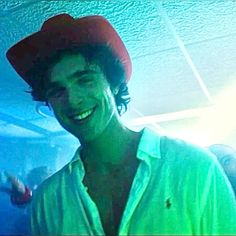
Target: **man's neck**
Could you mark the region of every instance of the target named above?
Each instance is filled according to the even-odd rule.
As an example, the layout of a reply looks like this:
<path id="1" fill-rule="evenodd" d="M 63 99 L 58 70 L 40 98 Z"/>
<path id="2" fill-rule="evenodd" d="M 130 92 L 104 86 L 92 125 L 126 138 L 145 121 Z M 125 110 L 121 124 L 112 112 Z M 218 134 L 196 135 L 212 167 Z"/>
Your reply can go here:
<path id="1" fill-rule="evenodd" d="M 92 142 L 88 143 L 82 145 L 82 157 L 85 164 L 90 166 L 95 167 L 98 172 L 108 172 L 114 166 L 118 166 L 123 164 L 126 160 L 128 158 L 132 155 L 136 155 L 136 146 L 138 142 L 140 134 L 130 130 L 124 126 L 116 120 L 110 122 L 111 123 L 97 139 Z"/>

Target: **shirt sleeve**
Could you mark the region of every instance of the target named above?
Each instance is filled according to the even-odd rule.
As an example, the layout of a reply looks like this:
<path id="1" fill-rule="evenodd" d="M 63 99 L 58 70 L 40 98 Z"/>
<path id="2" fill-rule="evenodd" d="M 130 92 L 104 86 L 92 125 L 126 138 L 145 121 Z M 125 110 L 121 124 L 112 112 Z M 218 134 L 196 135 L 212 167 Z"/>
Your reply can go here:
<path id="1" fill-rule="evenodd" d="M 213 163 L 209 171 L 206 181 L 207 185 L 206 192 L 204 195 L 206 199 L 201 199 L 204 201 L 204 205 L 201 220 L 202 234 L 207 235 L 236 235 L 236 199 L 233 190 L 229 181 L 227 177 L 221 167 L 217 163 Z"/>

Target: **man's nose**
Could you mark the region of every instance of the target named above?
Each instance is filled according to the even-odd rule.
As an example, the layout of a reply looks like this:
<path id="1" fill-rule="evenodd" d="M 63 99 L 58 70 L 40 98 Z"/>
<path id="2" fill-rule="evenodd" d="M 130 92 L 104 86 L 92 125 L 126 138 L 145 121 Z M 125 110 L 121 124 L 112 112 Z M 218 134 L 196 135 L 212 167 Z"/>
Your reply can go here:
<path id="1" fill-rule="evenodd" d="M 70 88 L 67 88 L 66 98 L 66 102 L 68 105 L 73 107 L 79 105 L 83 101 L 83 97 L 84 97 L 81 91 L 81 89 L 73 87 L 68 87 Z"/>

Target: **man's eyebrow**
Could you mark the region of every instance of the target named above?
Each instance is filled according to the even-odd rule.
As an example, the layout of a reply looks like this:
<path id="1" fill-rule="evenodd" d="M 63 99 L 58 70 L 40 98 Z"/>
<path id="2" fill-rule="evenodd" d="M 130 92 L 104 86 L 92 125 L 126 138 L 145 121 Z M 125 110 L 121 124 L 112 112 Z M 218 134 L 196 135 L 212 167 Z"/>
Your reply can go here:
<path id="1" fill-rule="evenodd" d="M 72 79 L 74 77 L 81 77 L 86 74 L 93 74 L 97 73 L 97 71 L 92 69 L 87 69 L 89 70 L 82 70 L 84 71 L 78 70 L 72 73 L 69 77 L 69 79 Z"/>
<path id="2" fill-rule="evenodd" d="M 82 77 L 84 75 L 88 74 L 92 74 L 97 73 L 97 71 L 90 69 L 92 70 L 82 70 L 84 71 L 78 70 L 76 71 L 71 74 L 68 78 L 70 80 L 74 78 L 75 77 Z M 49 88 L 60 87 L 61 85 L 61 83 L 57 81 L 49 81 L 47 84 L 47 88 Z"/>

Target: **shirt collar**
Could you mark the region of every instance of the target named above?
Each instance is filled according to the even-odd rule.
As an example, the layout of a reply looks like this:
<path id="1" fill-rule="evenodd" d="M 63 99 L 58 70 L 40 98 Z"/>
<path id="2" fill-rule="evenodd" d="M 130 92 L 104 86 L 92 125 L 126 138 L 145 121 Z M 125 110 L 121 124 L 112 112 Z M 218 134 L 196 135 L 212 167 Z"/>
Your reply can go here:
<path id="1" fill-rule="evenodd" d="M 156 158 L 160 159 L 161 157 L 160 144 L 161 140 L 161 136 L 157 133 L 147 128 L 144 128 L 142 131 L 142 135 L 138 146 L 137 157 L 139 159 L 144 160 L 150 157 L 152 158 Z"/>
<path id="2" fill-rule="evenodd" d="M 80 146 L 79 146 L 74 155 L 72 159 L 69 164 L 69 170 L 71 174 L 72 172 L 73 164 L 75 164 L 75 162 L 78 162 L 79 173 L 81 174 L 81 178 L 83 178 L 85 174 L 84 166 L 82 161 L 81 159 L 80 152 L 82 147 Z"/>
<path id="3" fill-rule="evenodd" d="M 150 157 L 152 158 L 156 158 L 160 159 L 161 157 L 160 145 L 161 139 L 161 135 L 147 128 L 145 128 L 141 131 L 142 133 L 141 138 L 138 147 L 137 154 L 137 158 L 141 160 L 147 161 Z M 73 159 L 72 157 L 71 163 L 76 162 L 74 161 L 79 161 L 80 171 L 81 169 L 83 173 L 84 172 L 84 168 L 81 159 L 80 154 L 81 146 L 80 146 L 75 153 Z"/>

